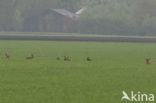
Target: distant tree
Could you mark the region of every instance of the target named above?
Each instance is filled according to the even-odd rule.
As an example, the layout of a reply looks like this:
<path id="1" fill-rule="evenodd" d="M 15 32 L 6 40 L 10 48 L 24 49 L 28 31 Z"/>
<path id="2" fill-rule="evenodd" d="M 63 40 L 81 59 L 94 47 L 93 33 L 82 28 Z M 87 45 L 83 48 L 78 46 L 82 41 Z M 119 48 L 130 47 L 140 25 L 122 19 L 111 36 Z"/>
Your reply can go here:
<path id="1" fill-rule="evenodd" d="M 155 7 L 156 3 L 156 0 L 136 0 L 133 5 L 132 7 L 132 11 L 134 18 L 136 18 L 137 21 L 140 25 L 140 23 L 144 18 L 146 15 L 155 16 L 156 16 L 156 5 Z"/>
<path id="2" fill-rule="evenodd" d="M 104 4 L 98 5 L 92 8 L 89 8 L 81 17 L 79 21 L 80 28 L 79 30 L 82 34 L 83 32 L 88 33 L 92 33 L 97 34 L 95 33 L 102 34 L 122 34 L 126 35 L 130 34 L 134 34 L 135 30 L 133 28 L 133 23 L 132 19 L 130 15 L 130 11 L 128 7 L 127 9 L 127 5 L 126 2 L 122 2 L 113 1 L 106 5 Z"/>
<path id="3" fill-rule="evenodd" d="M 13 28 L 13 23 L 12 25 L 14 11 L 14 7 L 13 9 L 14 3 L 16 1 L 12 0 L 1 0 L 0 3 L 0 30 L 6 30 L 6 31 L 14 29 Z"/>
<path id="4" fill-rule="evenodd" d="M 149 28 L 150 30 L 155 31 L 154 29 L 150 29 L 151 28 L 155 28 L 155 26 L 151 23 L 153 20 L 153 24 L 155 21 L 156 20 L 152 19 L 156 17 L 156 5 L 155 7 L 156 3 L 156 0 L 135 0 L 135 1 L 132 6 L 132 10 L 131 8 L 132 12 L 133 20 L 134 20 L 136 24 L 135 23 L 137 30 L 138 28 L 138 33 L 142 34 L 144 35 L 149 34 Z M 146 27 L 148 28 L 145 28 Z"/>

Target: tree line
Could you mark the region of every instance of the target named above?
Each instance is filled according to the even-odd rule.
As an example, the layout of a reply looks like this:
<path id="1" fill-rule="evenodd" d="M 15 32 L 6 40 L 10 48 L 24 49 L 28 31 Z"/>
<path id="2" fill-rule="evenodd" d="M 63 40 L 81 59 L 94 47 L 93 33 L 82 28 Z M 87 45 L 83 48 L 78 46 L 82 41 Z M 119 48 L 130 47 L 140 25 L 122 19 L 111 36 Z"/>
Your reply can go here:
<path id="1" fill-rule="evenodd" d="M 92 34 L 123 35 L 155 35 L 156 33 L 156 0 L 0 0 L 0 31 L 4 31 L 37 32 L 66 32 L 85 33 Z M 50 8 L 63 9 L 68 10 L 72 12 L 75 12 L 84 7 L 88 8 L 80 15 L 80 17 L 76 24 L 76 31 L 74 26 L 73 28 L 73 32 L 68 29 L 66 24 L 62 25 L 62 27 L 58 26 L 57 18 L 51 14 L 44 16 L 38 15 L 41 14 L 46 10 Z"/>

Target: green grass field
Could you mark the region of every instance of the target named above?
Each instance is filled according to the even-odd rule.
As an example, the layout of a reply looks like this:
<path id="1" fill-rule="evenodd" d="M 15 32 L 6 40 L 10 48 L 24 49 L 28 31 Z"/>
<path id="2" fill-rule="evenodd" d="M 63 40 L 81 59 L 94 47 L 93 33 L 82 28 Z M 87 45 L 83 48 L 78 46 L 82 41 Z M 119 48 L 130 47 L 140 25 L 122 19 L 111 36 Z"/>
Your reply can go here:
<path id="1" fill-rule="evenodd" d="M 117 43 L 83 42 L 61 42 L 39 41 L 0 41 L 0 103 L 121 103 L 122 91 L 124 90 L 128 92 L 132 91 L 147 93 L 151 93 L 156 94 L 156 44 L 152 43 Z M 72 56 L 72 61 L 68 62 L 55 60 L 56 56 L 59 56 L 63 58 L 63 56 Z M 152 65 L 145 65 L 145 58 L 152 58 Z M 29 56 L 33 53 L 36 57 L 32 60 L 26 60 L 25 57 Z M 10 60 L 5 60 L 5 53 L 7 53 L 11 56 Z M 88 62 L 85 60 L 88 55 L 94 60 L 90 62 Z M 128 103 L 126 100 L 122 103 Z"/>

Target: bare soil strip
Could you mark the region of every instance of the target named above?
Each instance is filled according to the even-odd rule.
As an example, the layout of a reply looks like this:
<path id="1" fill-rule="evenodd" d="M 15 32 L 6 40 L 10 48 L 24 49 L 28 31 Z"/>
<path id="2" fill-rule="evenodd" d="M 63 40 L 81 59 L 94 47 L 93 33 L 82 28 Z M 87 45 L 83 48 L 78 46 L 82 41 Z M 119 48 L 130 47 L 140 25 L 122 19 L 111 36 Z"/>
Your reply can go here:
<path id="1" fill-rule="evenodd" d="M 84 41 L 88 42 L 86 41 L 90 42 L 88 41 L 101 42 L 146 42 L 153 43 L 151 42 L 155 43 L 156 42 L 156 38 L 144 38 L 128 37 L 89 37 L 85 36 L 87 37 L 84 36 L 80 37 L 82 36 L 77 37 L 73 36 L 5 36 L 1 35 L 0 38 L 0 40 L 34 40 L 49 41 Z"/>

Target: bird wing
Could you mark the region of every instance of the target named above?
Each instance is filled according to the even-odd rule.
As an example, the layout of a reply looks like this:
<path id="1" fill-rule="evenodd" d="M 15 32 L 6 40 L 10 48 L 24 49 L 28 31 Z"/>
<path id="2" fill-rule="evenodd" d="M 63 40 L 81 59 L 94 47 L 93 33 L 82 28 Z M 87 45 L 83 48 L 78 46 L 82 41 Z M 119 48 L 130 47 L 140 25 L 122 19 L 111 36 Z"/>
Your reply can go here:
<path id="1" fill-rule="evenodd" d="M 75 13 L 75 14 L 79 15 L 85 10 L 87 9 L 85 8 L 81 8 L 80 10 Z"/>

